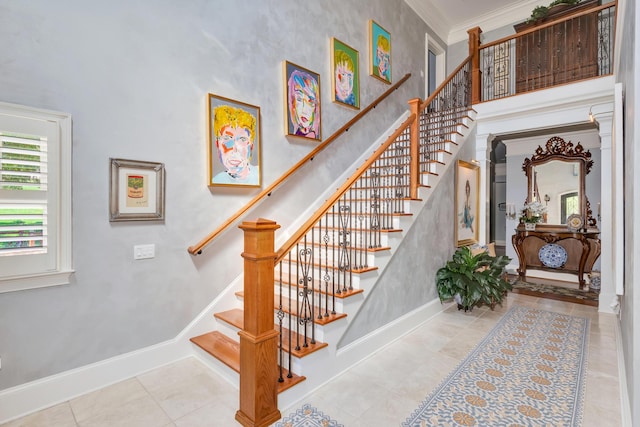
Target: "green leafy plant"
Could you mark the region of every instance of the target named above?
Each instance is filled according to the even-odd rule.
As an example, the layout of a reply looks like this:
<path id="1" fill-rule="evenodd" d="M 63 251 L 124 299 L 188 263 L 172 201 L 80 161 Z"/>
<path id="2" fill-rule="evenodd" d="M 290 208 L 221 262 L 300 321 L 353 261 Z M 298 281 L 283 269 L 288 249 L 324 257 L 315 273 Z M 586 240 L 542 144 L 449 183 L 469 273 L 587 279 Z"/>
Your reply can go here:
<path id="1" fill-rule="evenodd" d="M 550 9 L 554 6 L 562 4 L 571 5 L 579 4 L 581 0 L 554 0 L 547 6 L 540 5 L 535 7 L 532 11 L 531 15 L 527 22 L 534 22 L 544 18 L 549 14 Z"/>
<path id="2" fill-rule="evenodd" d="M 469 247 L 459 247 L 447 264 L 436 272 L 436 285 L 441 302 L 456 300 L 459 309 L 471 310 L 475 305 L 485 304 L 493 308 L 497 304 L 501 303 L 507 291 L 512 289 L 511 284 L 504 278 L 504 269 L 511 259 L 506 256 L 491 256 L 484 251 L 474 255 Z"/>
<path id="3" fill-rule="evenodd" d="M 549 8 L 543 5 L 535 7 L 532 11 L 531 16 L 528 21 L 535 21 L 543 18 L 547 16 Z"/>

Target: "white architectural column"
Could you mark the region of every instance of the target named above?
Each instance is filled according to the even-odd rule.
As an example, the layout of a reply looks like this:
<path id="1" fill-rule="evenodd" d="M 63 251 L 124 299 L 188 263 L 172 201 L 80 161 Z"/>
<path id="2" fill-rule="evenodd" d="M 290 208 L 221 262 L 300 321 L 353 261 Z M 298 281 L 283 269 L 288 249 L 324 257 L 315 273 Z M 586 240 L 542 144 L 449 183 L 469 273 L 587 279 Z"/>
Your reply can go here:
<path id="1" fill-rule="evenodd" d="M 480 208 L 478 224 L 479 230 L 479 242 L 482 244 L 488 244 L 487 239 L 490 234 L 490 175 L 490 160 L 491 144 L 494 138 L 493 134 L 483 134 L 481 135 L 476 135 L 476 150 L 475 159 L 478 163 L 480 168 L 479 192 L 479 204 Z"/>
<path id="2" fill-rule="evenodd" d="M 614 158 L 612 148 L 612 133 L 613 105 L 604 112 L 597 113 L 595 117 L 599 125 L 599 134 L 601 142 L 601 203 L 600 207 L 596 206 L 591 206 L 594 216 L 600 216 L 601 260 L 601 287 L 599 301 L 599 311 L 612 313 L 617 305 L 617 300 L 615 288 L 615 273 L 613 268 L 614 242 L 615 231 L 613 225 L 614 199 L 616 190 L 611 171 L 615 170 Z"/>

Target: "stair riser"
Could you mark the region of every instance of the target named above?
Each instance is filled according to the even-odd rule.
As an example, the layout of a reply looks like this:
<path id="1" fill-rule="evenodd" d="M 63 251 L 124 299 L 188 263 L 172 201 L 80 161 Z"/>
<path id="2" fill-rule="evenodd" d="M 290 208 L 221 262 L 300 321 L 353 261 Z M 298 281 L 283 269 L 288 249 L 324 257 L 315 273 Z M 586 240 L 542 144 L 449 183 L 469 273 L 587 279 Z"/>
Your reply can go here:
<path id="1" fill-rule="evenodd" d="M 396 231 L 389 231 L 385 230 L 380 232 L 379 235 L 373 234 L 373 236 L 370 232 L 362 233 L 357 230 L 351 229 L 346 239 L 347 243 L 347 247 L 351 246 L 364 247 L 364 242 L 367 242 L 367 248 L 372 247 L 372 249 L 384 248 L 389 246 L 390 237 L 394 234 L 399 233 Z M 298 247 L 293 250 L 292 259 L 296 258 L 295 252 L 307 248 L 313 248 L 312 242 L 317 245 L 320 238 L 316 235 L 314 239 L 307 237 L 306 246 L 302 242 Z M 342 236 L 336 236 L 336 239 L 332 242 L 330 242 L 331 245 L 336 246 L 342 245 Z M 379 238 L 379 242 L 375 241 Z"/>
<path id="2" fill-rule="evenodd" d="M 310 263 L 318 268 L 321 268 L 324 273 L 324 268 L 327 264 L 332 265 L 340 259 L 344 255 L 342 250 L 330 247 L 326 249 L 321 247 L 310 247 L 311 253 L 308 260 L 305 260 L 304 263 Z M 359 262 L 356 264 L 362 264 L 371 267 L 375 267 L 375 253 L 364 250 L 359 247 L 355 249 L 351 248 L 346 251 L 352 260 L 355 256 Z M 291 269 L 292 275 L 295 275 L 297 271 L 298 259 L 286 260 L 282 263 L 283 273 L 288 276 L 289 264 L 291 264 Z M 336 270 L 329 269 L 329 275 Z M 276 273 L 276 280 L 277 278 L 279 273 Z"/>

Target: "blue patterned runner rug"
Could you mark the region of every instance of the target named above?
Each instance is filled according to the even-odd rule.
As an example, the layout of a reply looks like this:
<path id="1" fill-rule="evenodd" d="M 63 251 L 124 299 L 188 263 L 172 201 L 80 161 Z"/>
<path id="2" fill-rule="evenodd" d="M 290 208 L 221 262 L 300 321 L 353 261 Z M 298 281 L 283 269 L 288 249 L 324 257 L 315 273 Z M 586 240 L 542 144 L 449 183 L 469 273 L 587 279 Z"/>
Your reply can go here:
<path id="1" fill-rule="evenodd" d="M 402 425 L 406 427 L 443 426 L 502 426 L 506 427 L 529 426 L 580 426 L 582 418 L 589 332 L 589 319 L 517 306 L 509 311 L 493 329 Z"/>
<path id="2" fill-rule="evenodd" d="M 275 424 L 275 427 L 344 427 L 344 426 L 309 404 L 305 404 L 295 412 L 284 418 L 282 420 Z"/>

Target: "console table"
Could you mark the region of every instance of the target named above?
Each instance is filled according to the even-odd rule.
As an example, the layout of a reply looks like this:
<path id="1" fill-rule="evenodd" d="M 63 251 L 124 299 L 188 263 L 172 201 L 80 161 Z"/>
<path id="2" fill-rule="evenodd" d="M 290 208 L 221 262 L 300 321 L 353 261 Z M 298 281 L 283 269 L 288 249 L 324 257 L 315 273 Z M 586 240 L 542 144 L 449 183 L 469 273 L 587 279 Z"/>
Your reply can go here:
<path id="1" fill-rule="evenodd" d="M 537 225 L 535 230 L 526 230 L 523 224 L 519 224 L 512 238 L 512 242 L 519 260 L 518 274 L 522 277 L 526 276 L 527 269 L 533 269 L 578 274 L 580 289 L 585 288 L 584 273 L 589 273 L 600 254 L 600 248 L 599 229 L 589 228 L 584 231 L 569 231 L 565 226 Z M 546 267 L 539 258 L 539 250 L 548 243 L 555 243 L 563 247 L 567 253 L 567 259 L 564 266 L 556 268 Z"/>

